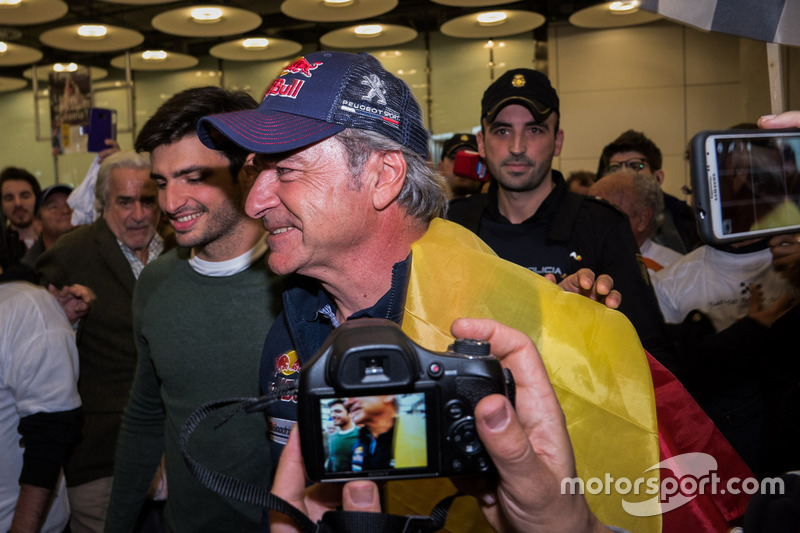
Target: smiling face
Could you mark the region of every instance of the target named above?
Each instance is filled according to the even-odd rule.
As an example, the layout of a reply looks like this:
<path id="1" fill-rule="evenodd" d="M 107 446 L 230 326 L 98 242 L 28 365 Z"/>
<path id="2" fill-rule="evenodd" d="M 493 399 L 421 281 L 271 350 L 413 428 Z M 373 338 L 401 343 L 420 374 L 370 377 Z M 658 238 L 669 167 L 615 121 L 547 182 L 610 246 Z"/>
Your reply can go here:
<path id="1" fill-rule="evenodd" d="M 0 196 L 2 199 L 2 211 L 4 215 L 14 229 L 21 229 L 29 227 L 33 223 L 36 196 L 30 184 L 26 180 L 10 179 L 2 183 L 2 189 L 0 189 Z"/>
<path id="2" fill-rule="evenodd" d="M 393 419 L 395 412 L 393 395 L 387 395 L 383 396 L 374 396 L 352 397 L 347 398 L 345 402 L 345 406 L 348 411 L 353 422 L 358 425 L 371 425 L 387 419 Z"/>
<path id="3" fill-rule="evenodd" d="M 232 177 L 228 158 L 221 152 L 205 147 L 194 134 L 171 144 L 158 146 L 151 154 L 152 177 L 158 187 L 159 204 L 175 231 L 178 244 L 185 247 L 193 247 L 201 259 L 212 261 L 223 261 L 239 255 L 242 236 L 238 230 L 241 225 L 249 222 L 242 206 L 248 184 L 243 171 L 237 184 Z"/>
<path id="4" fill-rule="evenodd" d="M 109 187 L 108 200 L 103 216 L 111 230 L 118 239 L 129 248 L 146 259 L 146 253 L 147 247 L 154 235 L 159 216 L 159 212 L 157 208 L 157 191 L 155 183 L 150 179 L 148 169 L 125 168 L 121 167 L 112 169 L 109 179 Z"/>
<path id="5" fill-rule="evenodd" d="M 42 229 L 42 233 L 56 238 L 72 230 L 73 227 L 71 221 L 72 210 L 67 202 L 68 194 L 64 192 L 57 192 L 50 195 L 40 207 L 38 214 L 41 221 Z"/>
<path id="6" fill-rule="evenodd" d="M 351 418 L 348 412 L 343 403 L 335 403 L 330 409 L 330 414 L 332 421 L 334 425 L 341 429 L 347 428 L 351 422 Z"/>
<path id="7" fill-rule="evenodd" d="M 272 271 L 281 275 L 295 272 L 321 280 L 341 277 L 341 272 L 351 269 L 363 246 L 374 232 L 369 186 L 358 187 L 351 176 L 345 149 L 336 138 L 329 138 L 300 150 L 275 156 L 257 155 L 254 162 L 259 174 L 247 198 L 246 211 L 249 216 L 260 219 L 269 233 L 268 242 L 270 248 L 269 265 Z M 369 161 L 363 174 L 369 172 Z"/>
<path id="8" fill-rule="evenodd" d="M 497 114 L 494 121 L 490 124 L 484 122 L 483 131 L 478 134 L 479 153 L 485 158 L 489 170 L 500 187 L 510 191 L 523 192 L 535 190 L 545 183 L 550 174 L 553 157 L 560 154 L 563 138 L 563 131 L 556 132 L 557 116 L 553 112 L 542 122 L 537 122 L 527 107 L 517 104 L 509 104 Z"/>

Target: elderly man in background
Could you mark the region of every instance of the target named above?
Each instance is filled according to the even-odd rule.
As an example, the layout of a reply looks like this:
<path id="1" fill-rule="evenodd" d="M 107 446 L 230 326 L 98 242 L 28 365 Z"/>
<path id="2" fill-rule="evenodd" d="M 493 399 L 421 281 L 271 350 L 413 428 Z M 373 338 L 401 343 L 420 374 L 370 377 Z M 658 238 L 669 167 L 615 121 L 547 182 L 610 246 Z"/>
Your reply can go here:
<path id="1" fill-rule="evenodd" d="M 627 214 L 633 234 L 643 256 L 643 260 L 651 275 L 661 270 L 680 258 L 682 254 L 655 242 L 652 239 L 664 219 L 664 202 L 662 193 L 658 182 L 650 177 L 628 171 L 619 171 L 608 175 L 591 185 L 588 191 L 589 195 L 604 199 Z"/>
<path id="2" fill-rule="evenodd" d="M 150 164 L 148 158 L 132 152 L 121 152 L 107 158 L 101 166 L 95 191 L 95 201 L 103 216 L 90 225 L 83 226 L 64 236 L 35 263 L 42 285 L 52 284 L 57 288 L 77 283 L 91 288 L 97 296 L 94 306 L 79 323 L 76 335 L 81 371 L 78 387 L 83 402 L 85 422 L 83 436 L 65 470 L 72 513 L 70 526 L 73 533 L 102 531 L 111 490 L 115 449 L 123 411 L 133 379 L 136 361 L 132 322 L 132 299 L 134 284 L 144 266 L 164 251 L 164 241 L 155 231 L 159 216 L 156 185 L 150 178 Z"/>

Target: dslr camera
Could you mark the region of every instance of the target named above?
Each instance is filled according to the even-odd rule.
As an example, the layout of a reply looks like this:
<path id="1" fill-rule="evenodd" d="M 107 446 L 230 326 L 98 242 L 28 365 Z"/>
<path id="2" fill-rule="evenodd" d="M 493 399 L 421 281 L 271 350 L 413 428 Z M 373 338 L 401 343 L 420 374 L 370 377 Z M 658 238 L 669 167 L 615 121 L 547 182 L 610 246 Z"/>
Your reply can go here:
<path id="1" fill-rule="evenodd" d="M 482 397 L 495 393 L 505 394 L 514 404 L 514 383 L 511 375 L 490 352 L 489 342 L 458 338 L 446 353 L 429 351 L 410 340 L 395 323 L 387 320 L 366 318 L 346 322 L 334 331 L 315 355 L 302 369 L 299 381 L 298 416 L 302 453 L 308 475 L 313 481 L 343 481 L 362 478 L 385 480 L 448 476 L 494 472 L 494 467 L 477 434 L 473 409 Z"/>

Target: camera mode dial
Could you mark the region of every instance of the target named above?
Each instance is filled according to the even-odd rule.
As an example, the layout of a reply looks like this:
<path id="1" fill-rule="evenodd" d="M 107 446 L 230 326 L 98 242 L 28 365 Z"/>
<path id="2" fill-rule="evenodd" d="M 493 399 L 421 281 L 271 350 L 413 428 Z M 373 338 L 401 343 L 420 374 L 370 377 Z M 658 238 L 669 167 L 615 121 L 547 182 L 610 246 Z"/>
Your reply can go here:
<path id="1" fill-rule="evenodd" d="M 456 339 L 452 347 L 452 351 L 460 355 L 473 356 L 486 356 L 490 355 L 491 347 L 490 342 L 472 339 Z"/>

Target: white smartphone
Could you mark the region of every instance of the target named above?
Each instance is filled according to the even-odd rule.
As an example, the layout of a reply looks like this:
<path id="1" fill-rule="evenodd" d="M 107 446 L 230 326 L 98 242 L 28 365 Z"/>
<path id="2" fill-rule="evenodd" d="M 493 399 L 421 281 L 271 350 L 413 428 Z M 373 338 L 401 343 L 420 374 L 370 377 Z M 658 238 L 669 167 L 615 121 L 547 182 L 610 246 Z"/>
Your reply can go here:
<path id="1" fill-rule="evenodd" d="M 692 175 L 698 230 L 706 243 L 722 244 L 766 237 L 781 233 L 800 232 L 800 174 L 797 169 L 800 162 L 800 129 L 786 130 L 733 130 L 700 132 L 692 139 L 691 148 Z"/>

